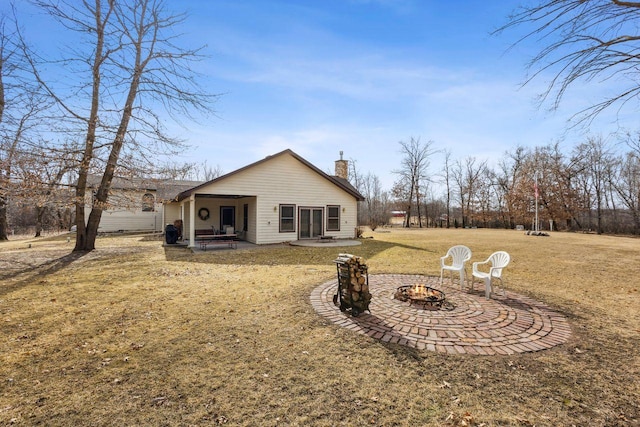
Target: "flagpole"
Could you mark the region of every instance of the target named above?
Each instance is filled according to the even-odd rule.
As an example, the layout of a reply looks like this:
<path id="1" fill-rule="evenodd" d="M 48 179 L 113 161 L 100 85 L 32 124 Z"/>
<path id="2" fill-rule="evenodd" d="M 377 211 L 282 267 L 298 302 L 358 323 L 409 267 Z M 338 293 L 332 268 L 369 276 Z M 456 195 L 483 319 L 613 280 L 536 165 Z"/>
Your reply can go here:
<path id="1" fill-rule="evenodd" d="M 539 197 L 538 188 L 538 173 L 536 172 L 534 176 L 535 176 L 535 182 L 534 186 L 535 196 L 535 220 L 534 231 L 537 233 L 539 231 L 538 212 L 538 195 Z"/>

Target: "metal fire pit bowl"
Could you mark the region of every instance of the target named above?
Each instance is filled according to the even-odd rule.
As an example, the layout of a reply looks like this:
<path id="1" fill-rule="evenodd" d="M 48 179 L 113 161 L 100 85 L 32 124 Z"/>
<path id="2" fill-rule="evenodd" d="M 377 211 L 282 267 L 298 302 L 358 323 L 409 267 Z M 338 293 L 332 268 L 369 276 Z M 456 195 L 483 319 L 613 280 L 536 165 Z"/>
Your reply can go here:
<path id="1" fill-rule="evenodd" d="M 445 293 L 437 289 L 422 285 L 407 285 L 398 287 L 396 293 L 394 294 L 394 298 L 400 301 L 406 302 L 407 300 L 411 304 L 419 305 L 425 308 L 434 309 L 441 308 L 446 298 Z M 417 292 L 418 289 L 421 292 Z"/>

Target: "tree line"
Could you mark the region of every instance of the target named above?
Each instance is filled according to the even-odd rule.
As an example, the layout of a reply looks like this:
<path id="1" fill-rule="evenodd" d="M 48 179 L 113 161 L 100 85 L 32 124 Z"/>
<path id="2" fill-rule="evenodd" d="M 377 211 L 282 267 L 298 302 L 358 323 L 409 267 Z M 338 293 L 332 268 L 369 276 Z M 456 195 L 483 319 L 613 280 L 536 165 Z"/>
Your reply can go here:
<path id="1" fill-rule="evenodd" d="M 373 228 L 390 223 L 392 210 L 404 212 L 403 227 L 476 227 L 536 229 L 535 218 L 536 204 L 538 212 L 538 230 L 592 231 L 597 233 L 640 234 L 640 135 L 628 135 L 624 142 L 608 140 L 600 136 L 590 136 L 567 152 L 557 143 L 535 147 L 516 146 L 492 164 L 475 157 L 452 159 L 450 151 L 436 151 L 434 141 L 422 142 L 418 137 L 399 143 L 402 160 L 401 167 L 394 172 L 398 177 L 390 191 L 383 190 L 376 175 L 359 173 L 354 165 L 350 170 L 352 182 L 365 198 L 360 210 L 360 222 Z"/>

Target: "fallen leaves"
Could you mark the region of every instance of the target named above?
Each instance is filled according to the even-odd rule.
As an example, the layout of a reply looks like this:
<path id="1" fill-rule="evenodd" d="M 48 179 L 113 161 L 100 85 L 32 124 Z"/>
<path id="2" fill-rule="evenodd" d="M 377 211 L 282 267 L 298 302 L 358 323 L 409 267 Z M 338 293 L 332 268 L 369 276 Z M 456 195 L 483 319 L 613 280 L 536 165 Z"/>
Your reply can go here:
<path id="1" fill-rule="evenodd" d="M 440 383 L 440 388 L 451 388 L 451 384 L 448 382 L 443 380 L 441 384 Z"/>
<path id="2" fill-rule="evenodd" d="M 166 404 L 168 401 L 168 397 L 164 396 L 158 396 L 160 397 L 156 397 L 151 400 L 151 403 L 156 406 L 160 406 Z"/>
<path id="3" fill-rule="evenodd" d="M 529 426 L 534 427 L 535 425 L 535 424 L 528 420 L 520 417 L 516 417 L 516 422 L 517 420 L 518 424 L 525 426 Z"/>
<path id="4" fill-rule="evenodd" d="M 485 423 L 476 423 L 476 422 L 473 416 L 470 412 L 466 412 L 461 415 L 453 413 L 450 413 L 445 420 L 450 424 L 461 427 L 482 427 L 486 425 Z"/>
<path id="5" fill-rule="evenodd" d="M 225 416 L 219 415 L 221 416 L 217 416 L 214 420 L 217 425 L 225 424 L 229 421 L 228 420 Z"/>

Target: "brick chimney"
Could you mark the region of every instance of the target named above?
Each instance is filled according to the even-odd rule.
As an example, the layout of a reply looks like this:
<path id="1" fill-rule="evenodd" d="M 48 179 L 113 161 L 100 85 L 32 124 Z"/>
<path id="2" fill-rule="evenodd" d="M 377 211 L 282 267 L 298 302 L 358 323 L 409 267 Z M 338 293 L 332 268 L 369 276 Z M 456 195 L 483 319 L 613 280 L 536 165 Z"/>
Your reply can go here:
<path id="1" fill-rule="evenodd" d="M 335 163 L 335 176 L 340 177 L 338 178 L 348 179 L 348 161 L 343 159 L 343 151 L 340 151 L 340 160 L 336 160 Z"/>

